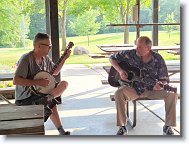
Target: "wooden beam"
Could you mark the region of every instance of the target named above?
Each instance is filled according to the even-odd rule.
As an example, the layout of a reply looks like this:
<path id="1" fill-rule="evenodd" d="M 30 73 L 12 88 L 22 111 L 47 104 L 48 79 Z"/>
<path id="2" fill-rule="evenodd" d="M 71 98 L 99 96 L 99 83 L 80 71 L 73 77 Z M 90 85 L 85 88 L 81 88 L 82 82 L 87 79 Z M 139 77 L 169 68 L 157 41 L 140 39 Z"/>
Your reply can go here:
<path id="1" fill-rule="evenodd" d="M 50 4 L 49 0 L 45 0 L 45 4 L 46 16 L 46 33 L 50 35 L 51 35 L 50 22 Z M 48 54 L 48 55 L 52 60 L 52 50 L 50 50 Z"/>
<path id="2" fill-rule="evenodd" d="M 159 5 L 158 1 L 160 0 L 153 0 L 153 23 L 158 23 L 158 10 Z M 153 45 L 156 46 L 158 46 L 158 25 L 153 25 L 152 36 Z"/>
<path id="3" fill-rule="evenodd" d="M 60 57 L 59 41 L 59 32 L 58 17 L 58 1 L 56 0 L 49 0 L 50 8 L 50 30 L 51 34 L 52 50 L 52 59 L 54 63 L 58 62 L 58 61 Z M 60 81 L 60 73 L 56 78 L 57 81 Z"/>
<path id="4" fill-rule="evenodd" d="M 138 10 L 138 19 L 136 29 L 137 31 L 136 36 L 136 40 L 140 37 L 140 24 L 139 26 L 140 22 L 140 0 L 137 0 Z M 136 45 L 136 41 L 135 42 Z"/>

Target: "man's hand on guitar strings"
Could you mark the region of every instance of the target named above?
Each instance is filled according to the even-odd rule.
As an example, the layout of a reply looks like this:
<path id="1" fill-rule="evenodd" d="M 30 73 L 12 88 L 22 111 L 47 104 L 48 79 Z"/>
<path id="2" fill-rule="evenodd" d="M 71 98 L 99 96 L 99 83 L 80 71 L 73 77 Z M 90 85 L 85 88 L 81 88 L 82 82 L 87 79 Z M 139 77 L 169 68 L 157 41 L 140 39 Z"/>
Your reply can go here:
<path id="1" fill-rule="evenodd" d="M 122 70 L 120 70 L 119 73 L 121 79 L 125 81 L 128 80 L 128 75 L 126 71 Z"/>

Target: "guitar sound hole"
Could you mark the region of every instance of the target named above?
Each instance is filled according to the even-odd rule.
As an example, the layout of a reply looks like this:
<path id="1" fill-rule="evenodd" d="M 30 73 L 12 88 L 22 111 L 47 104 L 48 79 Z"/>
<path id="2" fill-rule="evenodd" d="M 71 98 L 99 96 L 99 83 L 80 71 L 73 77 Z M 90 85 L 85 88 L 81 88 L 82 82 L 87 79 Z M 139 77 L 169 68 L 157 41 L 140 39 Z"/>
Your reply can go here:
<path id="1" fill-rule="evenodd" d="M 128 80 L 131 81 L 133 79 L 134 75 L 132 72 L 129 72 L 128 75 Z"/>

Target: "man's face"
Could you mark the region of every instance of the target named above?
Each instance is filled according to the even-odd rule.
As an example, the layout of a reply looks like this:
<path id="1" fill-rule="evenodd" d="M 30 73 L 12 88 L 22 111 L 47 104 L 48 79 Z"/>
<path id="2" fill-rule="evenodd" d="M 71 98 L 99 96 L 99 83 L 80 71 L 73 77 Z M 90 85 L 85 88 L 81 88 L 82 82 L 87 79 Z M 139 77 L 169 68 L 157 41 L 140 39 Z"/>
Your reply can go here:
<path id="1" fill-rule="evenodd" d="M 49 52 L 52 47 L 51 40 L 49 39 L 45 39 L 43 40 L 39 40 L 37 43 L 38 52 L 43 56 L 48 55 Z"/>
<path id="2" fill-rule="evenodd" d="M 145 56 L 149 54 L 151 49 L 150 47 L 146 45 L 144 41 L 138 40 L 137 43 L 137 49 L 136 47 L 137 54 L 139 54 L 141 56 Z"/>

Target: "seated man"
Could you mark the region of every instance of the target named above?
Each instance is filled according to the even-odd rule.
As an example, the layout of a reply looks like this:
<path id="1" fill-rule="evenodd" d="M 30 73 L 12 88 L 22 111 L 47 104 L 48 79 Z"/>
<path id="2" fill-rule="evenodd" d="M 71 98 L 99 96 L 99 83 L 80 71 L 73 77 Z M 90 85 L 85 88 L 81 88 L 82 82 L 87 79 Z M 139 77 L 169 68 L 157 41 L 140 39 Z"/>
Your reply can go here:
<path id="1" fill-rule="evenodd" d="M 48 34 L 42 33 L 38 33 L 35 37 L 33 44 L 34 48 L 33 50 L 28 53 L 23 55 L 20 59 L 18 63 L 13 82 L 16 86 L 16 92 L 15 101 L 16 105 L 34 105 L 43 104 L 44 106 L 45 119 L 43 120 L 46 121 L 50 115 L 50 117 L 55 126 L 58 130 L 60 135 L 70 135 L 70 132 L 63 129 L 58 112 L 57 107 L 58 102 L 57 99 L 64 91 L 67 88 L 68 84 L 66 81 L 62 81 L 56 84 L 56 87 L 47 95 L 37 95 L 30 90 L 31 86 L 40 86 L 45 87 L 49 85 L 50 81 L 49 79 L 35 79 L 34 81 L 33 77 L 39 72 L 44 70 L 45 71 L 50 72 L 54 66 L 55 65 L 52 61 L 48 56 L 49 51 L 52 47 L 50 37 Z M 71 52 L 72 51 L 68 50 L 63 59 L 57 67 L 54 72 L 53 75 L 58 75 L 67 58 L 68 58 Z"/>
<path id="2" fill-rule="evenodd" d="M 165 84 L 169 82 L 169 79 L 166 65 L 164 60 L 160 54 L 151 50 L 152 42 L 147 36 L 143 36 L 137 39 L 137 45 L 136 49 L 130 50 L 126 50 L 110 56 L 110 60 L 111 64 L 115 68 L 119 75 L 121 80 L 128 82 L 129 76 L 127 72 L 120 66 L 120 62 L 127 62 L 131 66 L 138 67 L 141 72 L 142 79 L 138 84 L 130 85 L 130 83 L 121 86 L 115 93 L 115 100 L 117 112 L 117 126 L 119 126 L 119 131 L 118 129 L 117 135 L 124 135 L 128 133 L 126 126 L 127 122 L 126 115 L 126 101 L 134 100 L 140 97 L 147 97 L 150 99 L 164 99 L 166 116 L 165 117 L 165 124 L 163 127 L 163 132 L 168 135 L 172 135 L 174 134 L 171 126 L 176 126 L 176 107 L 177 97 L 178 97 L 176 93 L 168 92 L 162 88 L 162 84 Z"/>

